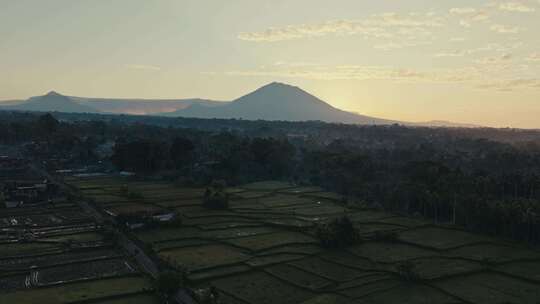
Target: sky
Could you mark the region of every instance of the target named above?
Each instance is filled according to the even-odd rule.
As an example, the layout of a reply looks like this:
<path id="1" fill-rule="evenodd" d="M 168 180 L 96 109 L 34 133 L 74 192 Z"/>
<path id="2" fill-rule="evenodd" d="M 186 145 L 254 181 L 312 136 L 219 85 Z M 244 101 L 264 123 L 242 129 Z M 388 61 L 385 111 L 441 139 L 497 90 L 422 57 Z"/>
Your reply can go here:
<path id="1" fill-rule="evenodd" d="M 227 0 L 0 0 L 0 100 L 23 99 L 54 90 L 66 95 L 91 97 L 184 98 L 198 97 L 220 100 L 232 100 L 270 82 L 277 81 L 296 85 L 341 109 L 378 117 L 406 121 L 444 120 L 500 127 L 540 128 L 540 0 L 501 1 L 425 0 Z"/>

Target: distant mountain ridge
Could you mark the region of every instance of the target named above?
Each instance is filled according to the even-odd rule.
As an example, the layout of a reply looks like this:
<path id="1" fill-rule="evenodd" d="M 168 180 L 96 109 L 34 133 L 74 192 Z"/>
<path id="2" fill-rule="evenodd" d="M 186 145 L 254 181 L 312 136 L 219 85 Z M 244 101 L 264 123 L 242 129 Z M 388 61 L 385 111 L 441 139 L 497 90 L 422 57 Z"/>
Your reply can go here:
<path id="1" fill-rule="evenodd" d="M 51 91 L 45 95 L 32 97 L 26 100 L 13 100 L 0 102 L 0 109 L 23 111 L 52 112 L 81 113 L 97 113 L 120 114 L 147 115 L 156 115 L 165 112 L 170 112 L 185 108 L 193 104 L 200 103 L 209 107 L 221 104 L 223 102 L 194 98 L 196 99 L 130 99 L 108 98 L 94 98 L 67 96 Z"/>
<path id="2" fill-rule="evenodd" d="M 0 102 L 0 110 L 81 113 L 151 115 L 173 117 L 208 118 L 258 120 L 301 121 L 321 121 L 335 123 L 378 125 L 399 124 L 414 126 L 455 127 L 479 127 L 471 124 L 462 124 L 436 120 L 429 122 L 416 123 L 404 122 L 367 116 L 338 109 L 300 88 L 283 83 L 273 82 L 235 100 L 228 102 L 224 102 L 202 99 L 129 99 L 107 98 L 94 98 L 67 96 L 52 91 L 45 95 L 33 97 L 22 101 L 15 100 Z"/>
<path id="3" fill-rule="evenodd" d="M 27 100 L 17 104 L 12 104 L 4 106 L 6 109 L 13 110 L 27 111 L 48 112 L 56 112 L 79 113 L 99 113 L 100 111 L 94 108 L 74 102 L 73 100 L 66 96 L 60 94 L 54 91 L 52 91 L 42 96 L 31 97 Z"/>
<path id="4" fill-rule="evenodd" d="M 210 107 L 221 104 L 222 102 L 197 98 L 191 99 L 125 99 L 103 98 L 95 98 L 69 97 L 81 104 L 97 109 L 102 112 L 106 113 L 121 114 L 146 115 L 157 115 L 164 113 L 171 112 L 185 108 L 195 104 L 201 104 Z"/>

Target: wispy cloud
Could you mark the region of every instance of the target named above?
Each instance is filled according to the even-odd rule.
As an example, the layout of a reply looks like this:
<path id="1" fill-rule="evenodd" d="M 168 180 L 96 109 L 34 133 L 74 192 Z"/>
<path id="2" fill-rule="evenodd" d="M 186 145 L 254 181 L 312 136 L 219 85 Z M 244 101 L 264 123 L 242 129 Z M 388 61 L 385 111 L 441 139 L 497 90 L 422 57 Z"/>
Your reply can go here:
<path id="1" fill-rule="evenodd" d="M 477 10 L 476 8 L 468 7 L 463 7 L 459 8 L 451 8 L 450 11 L 451 14 L 462 15 L 473 14 L 477 12 Z"/>
<path id="2" fill-rule="evenodd" d="M 385 51 L 388 51 L 398 49 L 402 49 L 408 47 L 418 46 L 423 45 L 427 45 L 432 44 L 432 42 L 428 40 L 424 40 L 415 41 L 411 39 L 407 40 L 409 41 L 393 42 L 391 41 L 389 42 L 374 44 L 373 48 Z"/>
<path id="3" fill-rule="evenodd" d="M 125 68 L 139 70 L 158 71 L 160 71 L 162 67 L 150 65 L 134 64 L 127 64 L 126 63 Z"/>
<path id="4" fill-rule="evenodd" d="M 503 92 L 508 92 L 517 90 L 530 89 L 540 89 L 540 79 L 534 78 L 517 78 L 519 79 L 514 79 L 499 81 L 490 82 L 478 85 L 477 87 L 481 89 L 495 90 Z"/>
<path id="5" fill-rule="evenodd" d="M 289 78 L 298 78 L 322 80 L 384 80 L 402 82 L 461 82 L 471 79 L 471 71 L 466 72 L 462 71 L 424 71 L 406 68 L 396 68 L 380 66 L 342 65 L 339 66 L 319 66 L 315 68 L 297 66 L 294 68 L 287 67 L 277 68 L 225 72 L 226 75 L 233 76 L 259 76 Z"/>
<path id="6" fill-rule="evenodd" d="M 504 11 L 515 12 L 528 13 L 535 12 L 535 8 L 528 6 L 523 3 L 519 2 L 504 2 L 506 3 L 501 3 L 498 5 L 498 9 Z"/>
<path id="7" fill-rule="evenodd" d="M 490 43 L 484 46 L 470 49 L 444 51 L 442 51 L 435 54 L 434 57 L 463 57 L 468 55 L 472 55 L 478 53 L 494 52 L 499 53 L 503 53 L 501 56 L 516 49 L 520 48 L 525 44 L 521 42 L 515 42 L 511 44 Z"/>
<path id="8" fill-rule="evenodd" d="M 434 57 L 462 57 L 468 54 L 468 51 L 462 50 L 454 50 L 456 51 L 445 52 L 441 52 L 434 55 Z"/>
<path id="9" fill-rule="evenodd" d="M 513 56 L 510 54 L 503 54 L 499 56 L 490 56 L 475 60 L 475 63 L 483 65 L 498 65 L 499 69 L 501 67 L 500 65 L 511 61 Z"/>
<path id="10" fill-rule="evenodd" d="M 400 34 L 405 34 L 408 38 L 419 35 L 431 35 L 429 29 L 443 26 L 444 20 L 435 14 L 431 13 L 412 13 L 408 14 L 386 13 L 371 16 L 367 18 L 359 20 L 339 20 L 313 24 L 290 25 L 283 27 L 272 27 L 263 31 L 239 33 L 238 38 L 242 40 L 256 42 L 272 42 L 325 36 L 330 35 L 360 35 L 366 38 L 392 38 Z"/>
<path id="11" fill-rule="evenodd" d="M 221 73 L 230 76 L 309 79 L 314 80 L 356 80 L 360 81 L 371 80 L 386 81 L 402 83 L 422 83 L 459 84 L 475 88 L 507 91 L 520 88 L 539 89 L 540 80 L 536 76 L 527 74 L 528 66 L 515 64 L 510 52 L 496 56 L 489 56 L 475 60 L 468 66 L 455 68 L 429 69 L 403 68 L 387 66 L 341 65 L 336 66 L 317 64 L 286 63 L 253 69 L 228 71 Z M 461 56 L 462 52 L 456 51 L 455 54 L 448 54 L 448 56 Z"/>
<path id="12" fill-rule="evenodd" d="M 459 23 L 462 27 L 467 27 L 465 28 L 471 27 L 473 22 L 481 22 L 489 20 L 490 18 L 489 14 L 484 10 L 471 7 L 461 7 L 457 8 L 453 8 L 449 10 L 450 15 L 458 16 L 460 18 Z"/>
<path id="13" fill-rule="evenodd" d="M 490 30 L 502 34 L 516 34 L 522 31 L 522 28 L 515 26 L 507 26 L 499 24 L 495 24 L 490 27 Z"/>
<path id="14" fill-rule="evenodd" d="M 527 56 L 526 60 L 532 62 L 540 62 L 540 53 L 534 53 Z"/>
<path id="15" fill-rule="evenodd" d="M 485 70 L 477 66 L 462 68 L 443 70 L 425 71 L 413 69 L 384 67 L 378 66 L 367 66 L 345 65 L 346 66 L 328 67 L 319 67 L 315 69 L 304 69 L 300 68 L 290 69 L 272 69 L 233 71 L 226 72 L 225 75 L 231 76 L 254 77 L 287 78 L 298 78 L 316 80 L 372 80 L 389 81 L 401 83 L 428 83 L 451 84 L 459 84 L 485 90 L 506 91 L 529 89 L 536 89 L 540 90 L 540 79 L 536 78 L 522 78 L 508 77 L 494 80 L 493 77 L 486 76 L 486 71 L 492 70 L 493 73 L 500 71 L 502 67 L 489 68 Z"/>

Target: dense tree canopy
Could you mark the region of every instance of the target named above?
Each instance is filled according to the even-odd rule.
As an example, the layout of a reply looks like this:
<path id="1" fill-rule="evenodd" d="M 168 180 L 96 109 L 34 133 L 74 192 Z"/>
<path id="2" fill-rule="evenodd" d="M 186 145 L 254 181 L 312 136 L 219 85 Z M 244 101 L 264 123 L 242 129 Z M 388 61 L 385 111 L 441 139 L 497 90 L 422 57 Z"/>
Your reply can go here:
<path id="1" fill-rule="evenodd" d="M 0 112 L 0 145 L 7 147 L 23 146 L 27 156 L 37 160 L 68 158 L 71 164 L 89 166 L 99 161 L 104 163 L 111 162 L 117 170 L 133 171 L 143 175 L 160 175 L 206 185 L 214 180 L 223 180 L 232 185 L 265 179 L 280 179 L 302 184 L 316 185 L 342 194 L 357 202 L 391 211 L 426 217 L 438 222 L 452 222 L 470 229 L 535 242 L 540 241 L 540 132 L 526 130 L 418 128 L 398 126 L 357 126 L 326 124 L 318 122 L 295 123 L 287 122 L 253 122 L 237 120 L 212 120 L 148 118 L 142 123 L 130 116 L 81 116 L 62 115 L 60 120 L 51 115 Z M 112 158 L 98 158 L 96 151 L 109 143 L 113 144 Z"/>

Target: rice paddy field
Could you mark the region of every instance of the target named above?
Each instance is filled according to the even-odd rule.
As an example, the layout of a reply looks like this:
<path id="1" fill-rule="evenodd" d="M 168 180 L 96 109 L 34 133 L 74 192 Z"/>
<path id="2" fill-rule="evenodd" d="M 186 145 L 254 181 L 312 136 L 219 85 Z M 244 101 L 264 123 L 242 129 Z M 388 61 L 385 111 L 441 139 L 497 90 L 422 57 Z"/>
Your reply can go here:
<path id="1" fill-rule="evenodd" d="M 540 252 L 515 242 L 473 234 L 452 226 L 440 226 L 415 218 L 410 218 L 369 209 L 354 208 L 343 203 L 343 197 L 315 187 L 299 187 L 279 182 L 260 182 L 227 189 L 230 196 L 229 208 L 220 210 L 209 209 L 202 207 L 202 198 L 205 188 L 182 188 L 171 183 L 130 181 L 116 178 L 96 178 L 92 179 L 74 179 L 69 182 L 80 189 L 83 194 L 104 209 L 125 210 L 149 210 L 160 209 L 177 212 L 182 220 L 182 226 L 147 230 L 135 230 L 136 237 L 149 246 L 160 258 L 179 270 L 187 270 L 187 277 L 192 287 L 214 286 L 220 291 L 222 303 L 239 304 L 392 303 L 431 304 L 472 303 L 476 304 L 511 303 L 540 303 Z M 351 218 L 363 240 L 349 248 L 337 250 L 322 249 L 314 234 L 314 225 L 346 214 Z M 125 277 L 114 279 L 119 281 L 107 294 L 118 292 L 134 293 L 134 298 L 115 299 L 95 303 L 155 303 L 153 296 L 137 293 L 148 284 L 141 278 Z M 79 301 L 83 296 L 96 297 L 84 284 L 72 291 L 62 293 L 62 301 Z M 0 247 L 4 252 L 32 252 L 32 246 L 43 246 L 40 251 L 55 251 L 54 244 L 40 244 Z M 136 194 L 131 199 L 121 194 L 126 188 Z M 6 303 L 18 303 L 18 295 L 14 293 Z M 47 293 L 47 289 L 40 289 L 34 292 Z M 92 239 L 92 235 L 85 234 L 84 239 Z M 63 241 L 61 236 L 52 239 Z M 393 237 L 379 237 L 385 234 Z"/>
<path id="2" fill-rule="evenodd" d="M 110 235 L 88 214 L 72 203 L 59 205 L 47 205 L 8 209 L 0 209 L 0 303 L 44 303 L 48 304 L 71 303 L 159 303 L 153 292 L 151 282 L 138 269 L 137 265 L 116 246 Z"/>

